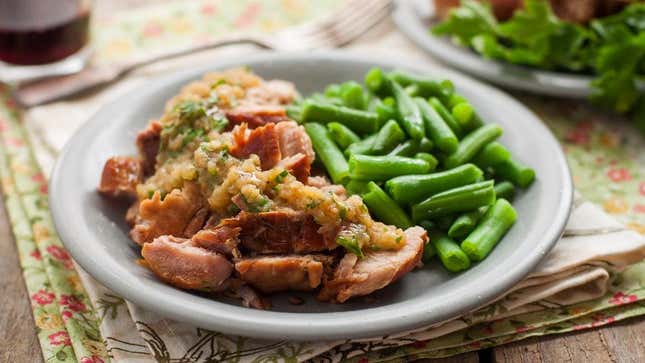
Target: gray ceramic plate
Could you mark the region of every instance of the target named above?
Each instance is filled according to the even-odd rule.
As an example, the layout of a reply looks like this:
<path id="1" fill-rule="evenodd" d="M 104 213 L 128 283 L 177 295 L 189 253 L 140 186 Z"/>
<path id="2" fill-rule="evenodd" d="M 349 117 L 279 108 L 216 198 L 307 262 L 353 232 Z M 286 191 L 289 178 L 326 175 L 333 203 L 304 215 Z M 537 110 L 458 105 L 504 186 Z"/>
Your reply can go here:
<path id="1" fill-rule="evenodd" d="M 434 13 L 431 4 L 432 0 L 396 0 L 393 19 L 401 31 L 422 49 L 446 64 L 478 77 L 499 85 L 540 94 L 577 98 L 584 98 L 589 96 L 591 76 L 568 73 L 544 71 L 503 62 L 485 59 L 471 50 L 455 45 L 446 37 L 436 37 L 429 32 Z"/>
<path id="2" fill-rule="evenodd" d="M 56 227 L 65 245 L 79 264 L 97 280 L 125 298 L 145 308 L 176 320 L 227 333 L 271 339 L 335 339 L 374 336 L 418 327 L 451 318 L 487 303 L 523 278 L 552 247 L 560 235 L 567 219 L 572 199 L 572 186 L 567 164 L 558 144 L 546 127 L 526 108 L 498 90 L 440 68 L 421 68 L 399 63 L 380 62 L 340 53 L 280 54 L 267 53 L 218 63 L 149 81 L 146 85 L 104 107 L 70 139 L 59 160 L 52 176 L 50 198 Z M 472 101 L 483 118 L 500 124 L 506 129 L 502 140 L 520 160 L 536 169 L 538 178 L 528 191 L 519 195 L 514 203 L 520 216 L 517 223 L 486 260 L 462 274 L 449 274 L 436 263 L 411 273 L 396 283 L 373 294 L 370 300 L 359 298 L 342 305 L 319 303 L 309 294 L 284 294 L 273 297 L 274 309 L 269 312 L 242 308 L 234 301 L 216 300 L 174 288 L 161 282 L 148 270 L 135 263 L 140 251 L 128 237 L 124 217 L 125 207 L 101 198 L 96 192 L 103 164 L 109 156 L 135 153 L 134 140 L 136 133 L 151 119 L 159 116 L 166 100 L 176 93 L 182 85 L 208 71 L 240 65 L 240 61 L 265 78 L 279 78 L 293 81 L 303 94 L 314 92 L 333 82 L 360 80 L 371 67 L 400 68 L 450 78 L 462 94 Z M 287 298 L 294 295 L 302 296 L 307 302 L 299 306 L 289 305 Z"/>

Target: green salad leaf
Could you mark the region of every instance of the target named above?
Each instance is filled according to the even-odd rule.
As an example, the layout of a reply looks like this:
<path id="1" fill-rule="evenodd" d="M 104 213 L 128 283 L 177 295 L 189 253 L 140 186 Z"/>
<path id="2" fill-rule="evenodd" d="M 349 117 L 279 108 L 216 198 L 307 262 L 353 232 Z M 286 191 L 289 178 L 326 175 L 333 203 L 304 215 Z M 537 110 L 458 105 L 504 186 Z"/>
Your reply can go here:
<path id="1" fill-rule="evenodd" d="M 496 20 L 489 5 L 475 0 L 462 0 L 460 6 L 452 10 L 447 18 L 432 29 L 434 35 L 450 35 L 456 43 L 473 49 L 484 57 L 543 69 L 587 73 L 593 73 L 596 77 L 592 83 L 593 88 L 591 98 L 594 103 L 622 114 L 630 113 L 645 132 L 645 111 L 641 106 L 645 101 L 645 95 L 638 82 L 643 80 L 645 73 L 645 3 L 632 3 L 618 14 L 593 20 L 586 26 L 565 21 L 555 16 L 547 0 L 526 0 L 523 8 L 516 11 L 511 19 L 500 23 Z"/>

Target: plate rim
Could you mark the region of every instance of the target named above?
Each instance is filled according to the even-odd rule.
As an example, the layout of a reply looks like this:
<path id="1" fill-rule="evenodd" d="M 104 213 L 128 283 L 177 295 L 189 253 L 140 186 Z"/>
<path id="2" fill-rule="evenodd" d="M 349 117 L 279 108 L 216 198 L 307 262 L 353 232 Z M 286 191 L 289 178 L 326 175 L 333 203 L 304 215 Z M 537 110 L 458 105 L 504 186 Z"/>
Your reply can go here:
<path id="1" fill-rule="evenodd" d="M 589 75 L 543 70 L 501 61 L 486 59 L 468 49 L 453 44 L 444 37 L 437 37 L 429 34 L 428 26 L 420 25 L 423 21 L 416 8 L 416 0 L 395 0 L 392 18 L 398 29 L 410 40 L 417 45 L 420 49 L 438 59 L 444 64 L 454 67 L 462 71 L 492 83 L 502 86 L 538 94 L 581 99 L 587 98 L 592 92 L 590 84 L 594 77 Z"/>
<path id="2" fill-rule="evenodd" d="M 66 203 L 58 200 L 59 196 L 66 195 L 63 174 L 73 165 L 68 161 L 78 157 L 76 148 L 83 145 L 82 140 L 94 132 L 96 127 L 114 114 L 110 110 L 128 99 L 145 98 L 147 85 L 139 86 L 103 106 L 83 125 L 74 133 L 61 152 L 50 178 L 50 206 L 55 227 L 65 246 L 79 264 L 98 281 L 129 301 L 166 317 L 206 328 L 223 331 L 227 333 L 260 338 L 303 340 L 329 340 L 372 337 L 412 329 L 447 320 L 486 304 L 502 294 L 526 276 L 542 259 L 555 244 L 564 230 L 573 203 L 573 188 L 570 171 L 561 147 L 549 130 L 532 111 L 502 91 L 465 76 L 437 66 L 420 65 L 396 59 L 375 61 L 367 57 L 340 51 L 323 51 L 325 52 L 261 53 L 245 57 L 246 63 L 275 61 L 308 62 L 319 60 L 366 63 L 384 67 L 400 67 L 420 72 L 439 71 L 459 85 L 484 89 L 489 94 L 503 98 L 531 117 L 546 141 L 558 150 L 556 163 L 563 178 L 560 201 L 552 223 L 534 248 L 535 253 L 504 276 L 496 284 L 477 295 L 477 299 L 461 299 L 454 312 L 441 311 L 416 304 L 414 314 L 392 308 L 397 305 L 406 305 L 404 301 L 384 306 L 347 312 L 297 313 L 266 311 L 258 311 L 209 300 L 208 307 L 217 306 L 221 312 L 197 310 L 205 305 L 195 300 L 196 295 L 167 286 L 191 297 L 180 301 L 169 299 L 163 305 L 154 302 L 163 301 L 165 289 L 144 289 L 145 285 L 137 281 L 121 281 L 116 273 L 103 266 L 96 257 L 84 250 L 82 242 L 83 238 L 76 233 L 66 218 Z M 239 65 L 239 60 L 228 58 L 214 63 L 156 78 L 155 90 L 181 80 L 187 81 L 209 70 Z M 354 319 L 360 317 L 363 321 L 369 317 L 370 324 L 356 324 Z M 240 313 L 226 317 L 227 312 Z"/>

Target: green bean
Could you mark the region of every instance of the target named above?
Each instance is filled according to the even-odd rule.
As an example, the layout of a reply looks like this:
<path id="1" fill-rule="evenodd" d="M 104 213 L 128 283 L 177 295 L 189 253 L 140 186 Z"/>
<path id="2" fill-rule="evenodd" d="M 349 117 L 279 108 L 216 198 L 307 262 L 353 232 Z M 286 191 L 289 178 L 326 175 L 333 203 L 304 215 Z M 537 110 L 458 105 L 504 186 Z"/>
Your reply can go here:
<path id="1" fill-rule="evenodd" d="M 441 117 L 446 124 L 450 127 L 455 135 L 459 138 L 464 134 L 462 127 L 459 124 L 453 117 L 451 113 L 445 107 L 440 100 L 432 96 L 428 101 L 429 103 L 434 109 Z"/>
<path id="2" fill-rule="evenodd" d="M 384 223 L 396 226 L 403 229 L 409 228 L 412 224 L 404 210 L 393 201 L 377 184 L 372 181 L 370 181 L 367 185 L 368 192 L 363 194 L 362 197 L 370 212 L 374 214 L 378 219 Z"/>
<path id="3" fill-rule="evenodd" d="M 496 124 L 489 124 L 473 131 L 462 139 L 456 151 L 448 156 L 444 161 L 444 166 L 447 168 L 453 168 L 469 161 L 489 143 L 499 137 L 502 133 L 502 128 Z"/>
<path id="4" fill-rule="evenodd" d="M 480 152 L 476 154 L 472 161 L 475 164 L 482 169 L 485 170 L 494 165 L 510 159 L 511 153 L 503 145 L 498 142 L 491 142 L 484 147 Z"/>
<path id="5" fill-rule="evenodd" d="M 425 135 L 425 128 L 422 115 L 415 101 L 405 91 L 398 83 L 389 80 L 389 86 L 396 101 L 397 111 L 399 115 L 399 119 L 404 129 L 411 138 L 415 140 L 421 140 Z"/>
<path id="6" fill-rule="evenodd" d="M 373 153 L 379 155 L 384 154 L 389 152 L 406 139 L 406 135 L 405 134 L 399 125 L 395 120 L 389 120 L 379 131 L 375 140 L 374 141 L 372 148 Z"/>
<path id="7" fill-rule="evenodd" d="M 398 145 L 391 151 L 386 155 L 391 156 L 402 156 L 411 157 L 417 152 L 419 144 L 413 140 L 409 140 Z"/>
<path id="8" fill-rule="evenodd" d="M 436 223 L 437 229 L 442 230 L 448 230 L 454 221 L 455 218 L 451 215 L 445 215 L 436 218 Z"/>
<path id="9" fill-rule="evenodd" d="M 364 154 L 368 155 L 372 153 L 373 144 L 377 136 L 377 133 L 372 135 L 368 136 L 362 140 L 352 144 L 348 146 L 344 153 L 346 157 L 348 157 L 354 154 Z"/>
<path id="10" fill-rule="evenodd" d="M 457 272 L 465 270 L 469 268 L 471 264 L 470 260 L 466 254 L 455 241 L 443 233 L 433 232 L 430 237 L 430 241 L 434 246 L 438 256 L 444 266 L 448 271 Z"/>
<path id="11" fill-rule="evenodd" d="M 527 187 L 535 180 L 535 171 L 531 168 L 514 159 L 510 159 L 493 166 L 495 177 L 503 180 L 507 180 L 523 188 Z"/>
<path id="12" fill-rule="evenodd" d="M 438 164 L 439 163 L 437 159 L 431 154 L 425 152 L 422 152 L 415 154 L 414 158 L 419 159 L 421 159 L 427 161 L 430 165 L 430 172 L 434 171 Z"/>
<path id="13" fill-rule="evenodd" d="M 383 96 L 390 92 L 387 79 L 385 74 L 381 69 L 376 67 L 367 72 L 365 76 L 364 82 L 368 89 L 377 95 Z"/>
<path id="14" fill-rule="evenodd" d="M 375 107 L 375 111 L 378 116 L 381 125 L 388 121 L 392 119 L 397 119 L 398 115 L 395 106 L 396 104 L 392 98 L 388 98 L 378 103 Z M 392 100 L 391 104 L 385 101 L 389 100 L 387 99 Z"/>
<path id="15" fill-rule="evenodd" d="M 302 108 L 299 106 L 293 105 L 289 105 L 287 106 L 286 107 L 286 113 L 289 118 L 299 123 L 301 123 Z"/>
<path id="16" fill-rule="evenodd" d="M 376 131 L 379 124 L 378 115 L 375 113 L 352 109 L 347 107 L 328 104 L 309 100 L 303 103 L 302 118 L 302 122 L 317 122 L 325 124 L 334 121 L 343 124 L 352 130 L 360 134 L 368 134 Z"/>
<path id="17" fill-rule="evenodd" d="M 312 144 L 317 156 L 322 162 L 331 178 L 334 183 L 341 184 L 348 179 L 349 173 L 349 169 L 348 164 L 342 153 L 332 139 L 328 131 L 323 125 L 316 123 L 306 123 L 304 127 L 312 142 Z"/>
<path id="18" fill-rule="evenodd" d="M 450 237 L 458 239 L 466 236 L 476 227 L 477 223 L 485 213 L 489 206 L 484 206 L 468 212 L 462 214 L 456 218 L 448 230 L 448 234 Z"/>
<path id="19" fill-rule="evenodd" d="M 496 203 L 490 207 L 477 226 L 464 240 L 461 244 L 461 247 L 471 260 L 476 261 L 480 261 L 484 259 L 514 223 L 518 215 L 509 202 L 504 199 L 498 199 Z"/>
<path id="20" fill-rule="evenodd" d="M 416 97 L 419 93 L 420 89 L 419 88 L 416 84 L 412 84 L 403 88 L 405 89 L 405 90 L 408 95 L 412 97 Z"/>
<path id="21" fill-rule="evenodd" d="M 451 189 L 476 182 L 482 178 L 483 172 L 473 164 L 465 164 L 455 168 L 440 172 L 424 175 L 410 175 L 397 177 L 387 181 L 385 185 L 388 192 L 393 198 L 397 202 L 404 205 L 423 200 L 435 194 Z"/>
<path id="22" fill-rule="evenodd" d="M 396 156 L 372 156 L 355 154 L 350 157 L 349 162 L 350 174 L 353 179 L 364 180 L 383 181 L 400 175 L 417 174 L 425 174 L 430 170 L 430 166 L 427 161 L 412 158 Z"/>
<path id="23" fill-rule="evenodd" d="M 459 142 L 456 136 L 452 130 L 435 110 L 424 98 L 415 98 L 415 100 L 423 117 L 426 132 L 428 136 L 441 151 L 448 153 L 452 153 L 457 149 Z"/>
<path id="24" fill-rule="evenodd" d="M 426 137 L 423 137 L 418 143 L 418 151 L 421 152 L 430 152 L 434 147 L 434 145 L 432 141 Z"/>
<path id="25" fill-rule="evenodd" d="M 495 200 L 495 195 L 492 181 L 485 181 L 448 190 L 434 195 L 419 203 L 412 206 L 412 217 L 414 221 L 438 217 L 471 210 L 484 206 L 492 204 Z"/>
<path id="26" fill-rule="evenodd" d="M 367 104 L 364 91 L 362 86 L 356 82 L 350 81 L 345 83 L 340 86 L 340 97 L 343 102 L 345 106 L 353 109 L 364 110 L 367 108 Z"/>
<path id="27" fill-rule="evenodd" d="M 351 179 L 346 183 L 345 188 L 350 195 L 359 195 L 367 192 L 368 191 L 367 186 L 368 182 L 367 181 L 355 180 Z"/>
<path id="28" fill-rule="evenodd" d="M 425 265 L 431 262 L 433 258 L 436 254 L 436 250 L 434 247 L 433 243 L 429 242 L 427 242 L 424 246 L 424 248 L 422 257 L 422 261 Z"/>
<path id="29" fill-rule="evenodd" d="M 450 94 L 454 91 L 454 88 L 450 82 L 441 82 L 431 78 L 415 75 L 399 70 L 395 70 L 395 71 L 388 73 L 388 77 L 405 87 L 414 86 L 418 89 L 417 93 L 421 96 L 426 98 L 432 96 L 438 97 L 442 99 L 448 99 Z"/>
<path id="30" fill-rule="evenodd" d="M 466 102 L 461 102 L 452 107 L 451 112 L 455 120 L 464 128 L 468 128 L 470 124 L 471 119 L 473 118 L 475 113 L 474 110 L 470 104 Z"/>
<path id="31" fill-rule="evenodd" d="M 340 98 L 341 94 L 341 85 L 335 84 L 329 84 L 325 89 L 324 96 L 329 97 Z"/>
<path id="32" fill-rule="evenodd" d="M 515 189 L 514 185 L 510 182 L 506 181 L 503 181 L 498 183 L 496 182 L 494 186 L 495 194 L 496 194 L 496 198 L 500 199 L 501 198 L 508 200 L 510 202 L 514 199 L 515 193 Z"/>
<path id="33" fill-rule="evenodd" d="M 331 122 L 327 124 L 328 130 L 332 137 L 332 138 L 340 148 L 344 150 L 350 145 L 357 142 L 361 141 L 360 137 L 351 130 L 344 125 L 337 122 Z"/>
<path id="34" fill-rule="evenodd" d="M 453 107 L 460 103 L 468 103 L 468 100 L 464 97 L 455 93 L 453 93 L 449 98 L 447 102 L 445 103 L 446 107 L 448 107 L 452 109 Z"/>

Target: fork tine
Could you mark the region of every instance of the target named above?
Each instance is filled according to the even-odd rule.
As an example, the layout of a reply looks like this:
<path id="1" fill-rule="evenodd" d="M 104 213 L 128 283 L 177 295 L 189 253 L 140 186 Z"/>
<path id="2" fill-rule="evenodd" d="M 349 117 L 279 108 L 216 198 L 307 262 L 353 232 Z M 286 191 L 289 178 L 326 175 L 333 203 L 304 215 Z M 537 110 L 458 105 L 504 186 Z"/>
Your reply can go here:
<path id="1" fill-rule="evenodd" d="M 338 19 L 329 26 L 325 28 L 321 28 L 316 32 L 312 32 L 303 36 L 312 47 L 341 46 L 346 44 L 368 30 L 389 14 L 392 2 L 389 0 L 382 0 L 378 1 L 369 1 L 367 5 L 343 16 Z M 365 1 L 354 1 L 355 6 L 364 5 Z M 346 7 L 345 10 L 350 10 Z"/>
<path id="2" fill-rule="evenodd" d="M 364 18 L 352 23 L 336 32 L 336 34 L 339 34 L 337 41 L 337 46 L 343 46 L 360 36 L 379 23 L 390 14 L 391 8 L 388 4 L 382 8 L 378 9 L 366 16 Z"/>
<path id="3" fill-rule="evenodd" d="M 333 26 L 334 24 L 343 19 L 349 14 L 354 14 L 357 7 L 370 0 L 350 0 L 346 5 L 321 19 L 316 20 L 312 22 L 308 22 L 304 24 L 291 27 L 282 32 L 304 37 L 314 36 Z"/>

